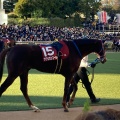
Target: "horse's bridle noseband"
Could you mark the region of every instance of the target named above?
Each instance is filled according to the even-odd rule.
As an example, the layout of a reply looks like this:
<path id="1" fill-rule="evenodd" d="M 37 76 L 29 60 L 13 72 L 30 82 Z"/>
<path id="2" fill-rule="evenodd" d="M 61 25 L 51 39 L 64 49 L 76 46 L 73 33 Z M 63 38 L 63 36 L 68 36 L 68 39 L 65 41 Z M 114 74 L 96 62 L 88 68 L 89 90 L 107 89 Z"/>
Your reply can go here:
<path id="1" fill-rule="evenodd" d="M 104 63 L 106 60 L 106 56 L 104 50 L 103 45 L 102 43 L 102 47 L 98 53 L 98 55 L 101 57 L 99 59 L 101 63 Z M 104 53 L 104 55 L 99 55 L 103 53 Z"/>

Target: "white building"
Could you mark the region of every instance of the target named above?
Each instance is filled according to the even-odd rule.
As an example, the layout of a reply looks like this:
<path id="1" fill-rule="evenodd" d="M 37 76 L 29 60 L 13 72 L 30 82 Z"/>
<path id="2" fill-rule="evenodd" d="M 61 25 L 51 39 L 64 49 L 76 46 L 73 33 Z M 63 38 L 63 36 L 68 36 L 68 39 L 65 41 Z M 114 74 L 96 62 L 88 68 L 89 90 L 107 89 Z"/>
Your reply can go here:
<path id="1" fill-rule="evenodd" d="M 3 8 L 3 0 L 0 0 L 0 25 L 5 23 L 6 25 L 8 22 L 8 17 L 6 13 L 5 15 L 5 10 Z"/>

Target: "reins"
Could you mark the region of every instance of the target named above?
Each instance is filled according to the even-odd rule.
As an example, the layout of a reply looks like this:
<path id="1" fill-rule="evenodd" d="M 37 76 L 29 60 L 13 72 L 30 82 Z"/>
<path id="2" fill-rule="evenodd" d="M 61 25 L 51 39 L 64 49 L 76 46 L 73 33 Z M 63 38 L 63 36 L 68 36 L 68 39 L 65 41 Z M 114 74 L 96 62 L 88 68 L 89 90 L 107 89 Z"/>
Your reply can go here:
<path id="1" fill-rule="evenodd" d="M 92 68 L 92 75 L 90 84 L 92 84 L 92 83 L 94 79 L 94 68 Z"/>
<path id="2" fill-rule="evenodd" d="M 99 52 L 97 53 L 99 54 L 102 54 L 100 53 L 104 50 L 103 45 L 102 43 L 102 46 Z M 103 60 L 101 59 L 105 57 L 105 52 L 104 55 L 101 56 L 101 55 L 100 56 L 101 61 Z"/>
<path id="3" fill-rule="evenodd" d="M 94 79 L 94 68 L 92 68 L 92 75 L 91 79 L 90 84 L 91 85 Z M 102 59 L 97 58 L 96 61 L 95 59 L 93 63 L 96 64 L 100 63 L 100 60 Z M 88 73 L 88 77 L 90 74 L 90 72 L 86 69 Z M 82 87 L 85 88 L 83 85 L 83 84 L 82 82 Z"/>

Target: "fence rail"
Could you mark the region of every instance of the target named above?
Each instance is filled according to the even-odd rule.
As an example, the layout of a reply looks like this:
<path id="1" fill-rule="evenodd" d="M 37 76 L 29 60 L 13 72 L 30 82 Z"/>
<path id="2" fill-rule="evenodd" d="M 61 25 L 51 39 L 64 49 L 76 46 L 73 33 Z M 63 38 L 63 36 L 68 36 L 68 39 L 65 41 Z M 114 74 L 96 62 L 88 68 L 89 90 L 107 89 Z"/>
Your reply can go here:
<path id="1" fill-rule="evenodd" d="M 91 27 L 89 28 L 93 27 L 95 29 L 93 30 L 98 30 L 100 32 L 120 32 L 120 24 L 113 25 L 109 24 L 105 24 L 104 26 L 104 24 L 100 24 L 91 26 L 90 24 L 86 24 L 86 27 Z"/>
<path id="2" fill-rule="evenodd" d="M 16 41 L 16 44 L 49 44 L 53 42 L 54 41 Z"/>

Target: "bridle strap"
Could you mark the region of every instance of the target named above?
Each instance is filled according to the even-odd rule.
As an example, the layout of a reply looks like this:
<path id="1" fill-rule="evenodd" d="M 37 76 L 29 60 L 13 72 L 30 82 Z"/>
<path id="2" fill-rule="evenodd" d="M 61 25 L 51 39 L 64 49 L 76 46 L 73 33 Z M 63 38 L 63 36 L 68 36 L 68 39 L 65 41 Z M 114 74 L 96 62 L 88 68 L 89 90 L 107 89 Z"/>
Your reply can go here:
<path id="1" fill-rule="evenodd" d="M 100 53 L 103 51 L 103 43 L 102 43 L 102 46 L 99 52 L 98 53 L 100 55 L 100 58 L 104 58 L 105 57 L 105 55 L 101 56 Z M 102 41 L 101 41 L 102 42 Z"/>
<path id="2" fill-rule="evenodd" d="M 92 84 L 94 77 L 94 68 L 92 68 L 92 76 L 90 84 Z"/>

